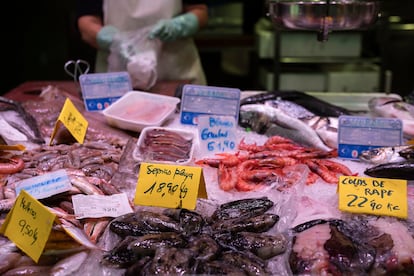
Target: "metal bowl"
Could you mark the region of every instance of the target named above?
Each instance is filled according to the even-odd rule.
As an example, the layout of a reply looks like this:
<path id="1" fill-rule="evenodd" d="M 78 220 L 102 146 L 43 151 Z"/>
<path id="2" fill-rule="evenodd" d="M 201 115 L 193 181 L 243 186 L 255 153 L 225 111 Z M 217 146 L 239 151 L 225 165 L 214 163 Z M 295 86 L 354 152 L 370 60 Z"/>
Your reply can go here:
<path id="1" fill-rule="evenodd" d="M 269 16 L 275 27 L 280 28 L 296 30 L 313 30 L 323 32 L 323 33 L 336 30 L 342 30 L 365 29 L 373 25 L 379 17 L 379 1 L 352 1 L 348 0 L 344 1 L 337 0 L 329 1 L 289 1 L 269 0 Z"/>

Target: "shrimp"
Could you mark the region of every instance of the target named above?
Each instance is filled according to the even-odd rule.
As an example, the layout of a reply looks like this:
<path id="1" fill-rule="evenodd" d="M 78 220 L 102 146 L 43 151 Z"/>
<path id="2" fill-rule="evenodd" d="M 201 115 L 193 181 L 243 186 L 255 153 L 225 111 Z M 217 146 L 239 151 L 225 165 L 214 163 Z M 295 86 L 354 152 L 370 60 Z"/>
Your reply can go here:
<path id="1" fill-rule="evenodd" d="M 236 168 L 234 167 L 228 167 L 223 164 L 220 164 L 218 170 L 218 180 L 219 186 L 222 190 L 227 191 L 229 191 L 235 188 L 238 178 L 236 172 Z"/>
<path id="2" fill-rule="evenodd" d="M 274 157 L 290 157 L 298 155 L 302 153 L 304 151 L 300 150 L 288 150 L 282 149 L 284 150 L 269 150 L 258 152 L 252 153 L 248 155 L 248 158 L 251 159 L 260 159 Z"/>
<path id="3" fill-rule="evenodd" d="M 200 165 L 207 165 L 216 168 L 218 168 L 220 164 L 222 164 L 228 167 L 232 167 L 237 165 L 241 162 L 238 156 L 234 154 L 226 153 L 218 153 L 216 154 L 217 158 L 206 158 L 196 161 L 195 164 Z"/>
<path id="4" fill-rule="evenodd" d="M 265 143 L 263 144 L 266 146 L 268 146 L 276 144 L 293 144 L 293 141 L 287 138 L 281 136 L 275 135 L 270 137 L 269 137 Z"/>
<path id="5" fill-rule="evenodd" d="M 266 147 L 262 145 L 263 146 L 259 146 L 255 143 L 251 144 L 244 143 L 244 138 L 239 142 L 238 149 L 240 150 L 244 150 L 252 153 L 259 152 L 260 152 L 266 149 Z"/>
<path id="6" fill-rule="evenodd" d="M 319 163 L 318 163 L 316 159 L 311 159 L 313 160 L 306 160 L 302 161 L 308 166 L 310 170 L 319 175 L 325 182 L 333 184 L 337 184 L 339 179 L 336 173 L 332 172 L 325 166 Z"/>
<path id="7" fill-rule="evenodd" d="M 337 162 L 331 160 L 327 160 L 325 159 L 323 160 L 318 160 L 319 165 L 320 164 L 322 164 L 325 166 L 329 169 L 334 171 L 335 172 L 348 176 L 354 175 L 355 176 L 357 174 L 352 173 L 352 171 L 346 166 Z"/>
<path id="8" fill-rule="evenodd" d="M 11 174 L 19 172 L 23 170 L 25 166 L 23 159 L 16 156 L 14 157 L 1 159 L 7 161 L 5 162 L 0 162 L 0 174 Z"/>

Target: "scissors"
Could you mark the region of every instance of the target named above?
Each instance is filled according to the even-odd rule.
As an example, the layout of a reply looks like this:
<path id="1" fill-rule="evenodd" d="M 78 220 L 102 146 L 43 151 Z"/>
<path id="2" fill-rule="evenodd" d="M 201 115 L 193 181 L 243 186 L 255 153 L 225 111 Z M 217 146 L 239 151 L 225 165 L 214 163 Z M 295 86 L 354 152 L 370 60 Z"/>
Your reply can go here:
<path id="1" fill-rule="evenodd" d="M 90 66 L 88 62 L 84 60 L 80 59 L 76 60 L 71 60 L 67 61 L 64 65 L 64 69 L 68 75 L 72 77 L 75 82 L 78 82 L 78 77 L 83 74 L 87 74 L 89 72 L 90 68 Z"/>

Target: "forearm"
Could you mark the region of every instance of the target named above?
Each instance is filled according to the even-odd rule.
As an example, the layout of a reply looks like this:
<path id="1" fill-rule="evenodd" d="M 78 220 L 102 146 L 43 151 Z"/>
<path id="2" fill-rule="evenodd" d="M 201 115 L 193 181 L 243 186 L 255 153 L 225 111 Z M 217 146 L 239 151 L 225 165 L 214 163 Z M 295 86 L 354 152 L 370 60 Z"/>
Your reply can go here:
<path id="1" fill-rule="evenodd" d="M 206 26 L 208 21 L 208 9 L 207 5 L 203 4 L 195 4 L 193 5 L 184 5 L 184 12 L 190 12 L 194 14 L 198 18 L 199 28 L 202 28 Z"/>
<path id="2" fill-rule="evenodd" d="M 103 25 L 101 18 L 97 16 L 87 15 L 79 17 L 78 22 L 78 26 L 81 36 L 82 40 L 84 41 L 91 46 L 95 48 L 98 48 L 97 41 L 97 35 L 98 33 L 101 29 Z"/>

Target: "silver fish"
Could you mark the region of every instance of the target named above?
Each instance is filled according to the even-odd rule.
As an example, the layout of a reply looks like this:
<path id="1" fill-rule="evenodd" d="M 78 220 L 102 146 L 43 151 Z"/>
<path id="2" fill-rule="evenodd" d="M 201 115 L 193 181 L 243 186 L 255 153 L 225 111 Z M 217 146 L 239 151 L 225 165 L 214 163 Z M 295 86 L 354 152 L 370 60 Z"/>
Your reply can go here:
<path id="1" fill-rule="evenodd" d="M 72 273 L 77 271 L 88 256 L 88 252 L 84 251 L 81 251 L 63 259 L 59 261 L 51 268 L 50 275 L 57 276 L 73 275 L 72 274 Z"/>
<path id="2" fill-rule="evenodd" d="M 281 109 L 281 110 L 295 118 L 300 119 L 305 119 L 315 117 L 315 114 L 304 107 L 291 101 L 279 99 L 275 99 L 273 100 L 268 100 L 264 102 L 264 105 L 266 105 Z"/>
<path id="3" fill-rule="evenodd" d="M 36 121 L 29 112 L 28 113 L 20 103 L 10 99 L 0 96 L 0 104 L 1 118 L 3 123 L 3 127 L 1 131 L 1 136 L 5 139 L 4 134 L 8 138 L 6 142 L 18 142 L 16 141 L 30 142 L 36 144 L 44 144 L 44 139 L 41 133 Z M 7 130 L 3 128 L 5 123 L 9 127 L 8 131 L 12 131 L 18 135 L 13 136 L 9 136 L 6 134 Z M 23 140 L 19 140 L 23 138 Z"/>
<path id="4" fill-rule="evenodd" d="M 394 97 L 385 96 L 383 97 L 375 97 L 369 100 L 368 105 L 370 112 L 374 115 L 379 117 L 392 118 L 397 118 L 401 120 L 403 124 L 402 128 L 405 135 L 410 137 L 414 137 L 414 105 Z"/>
<path id="5" fill-rule="evenodd" d="M 339 123 L 338 122 L 338 117 L 325 117 L 315 116 L 307 119 L 303 119 L 307 124 L 313 128 L 322 140 L 326 145 L 333 149 L 338 147 L 338 127 Z"/>
<path id="6" fill-rule="evenodd" d="M 292 140 L 297 143 L 327 151 L 332 150 L 321 139 L 314 129 L 302 120 L 293 117 L 286 113 L 282 110 L 271 106 L 260 104 L 248 104 L 240 106 L 240 111 L 239 122 L 242 127 L 249 127 L 254 131 L 264 134 L 268 136 L 275 135 L 279 135 Z"/>
<path id="7" fill-rule="evenodd" d="M 373 148 L 360 152 L 358 158 L 362 161 L 373 164 L 384 164 L 386 163 L 403 161 L 406 159 L 404 157 L 400 156 L 399 152 L 406 149 L 411 148 L 414 146 L 412 145 L 404 145 L 400 146 L 396 146 L 380 147 Z"/>

